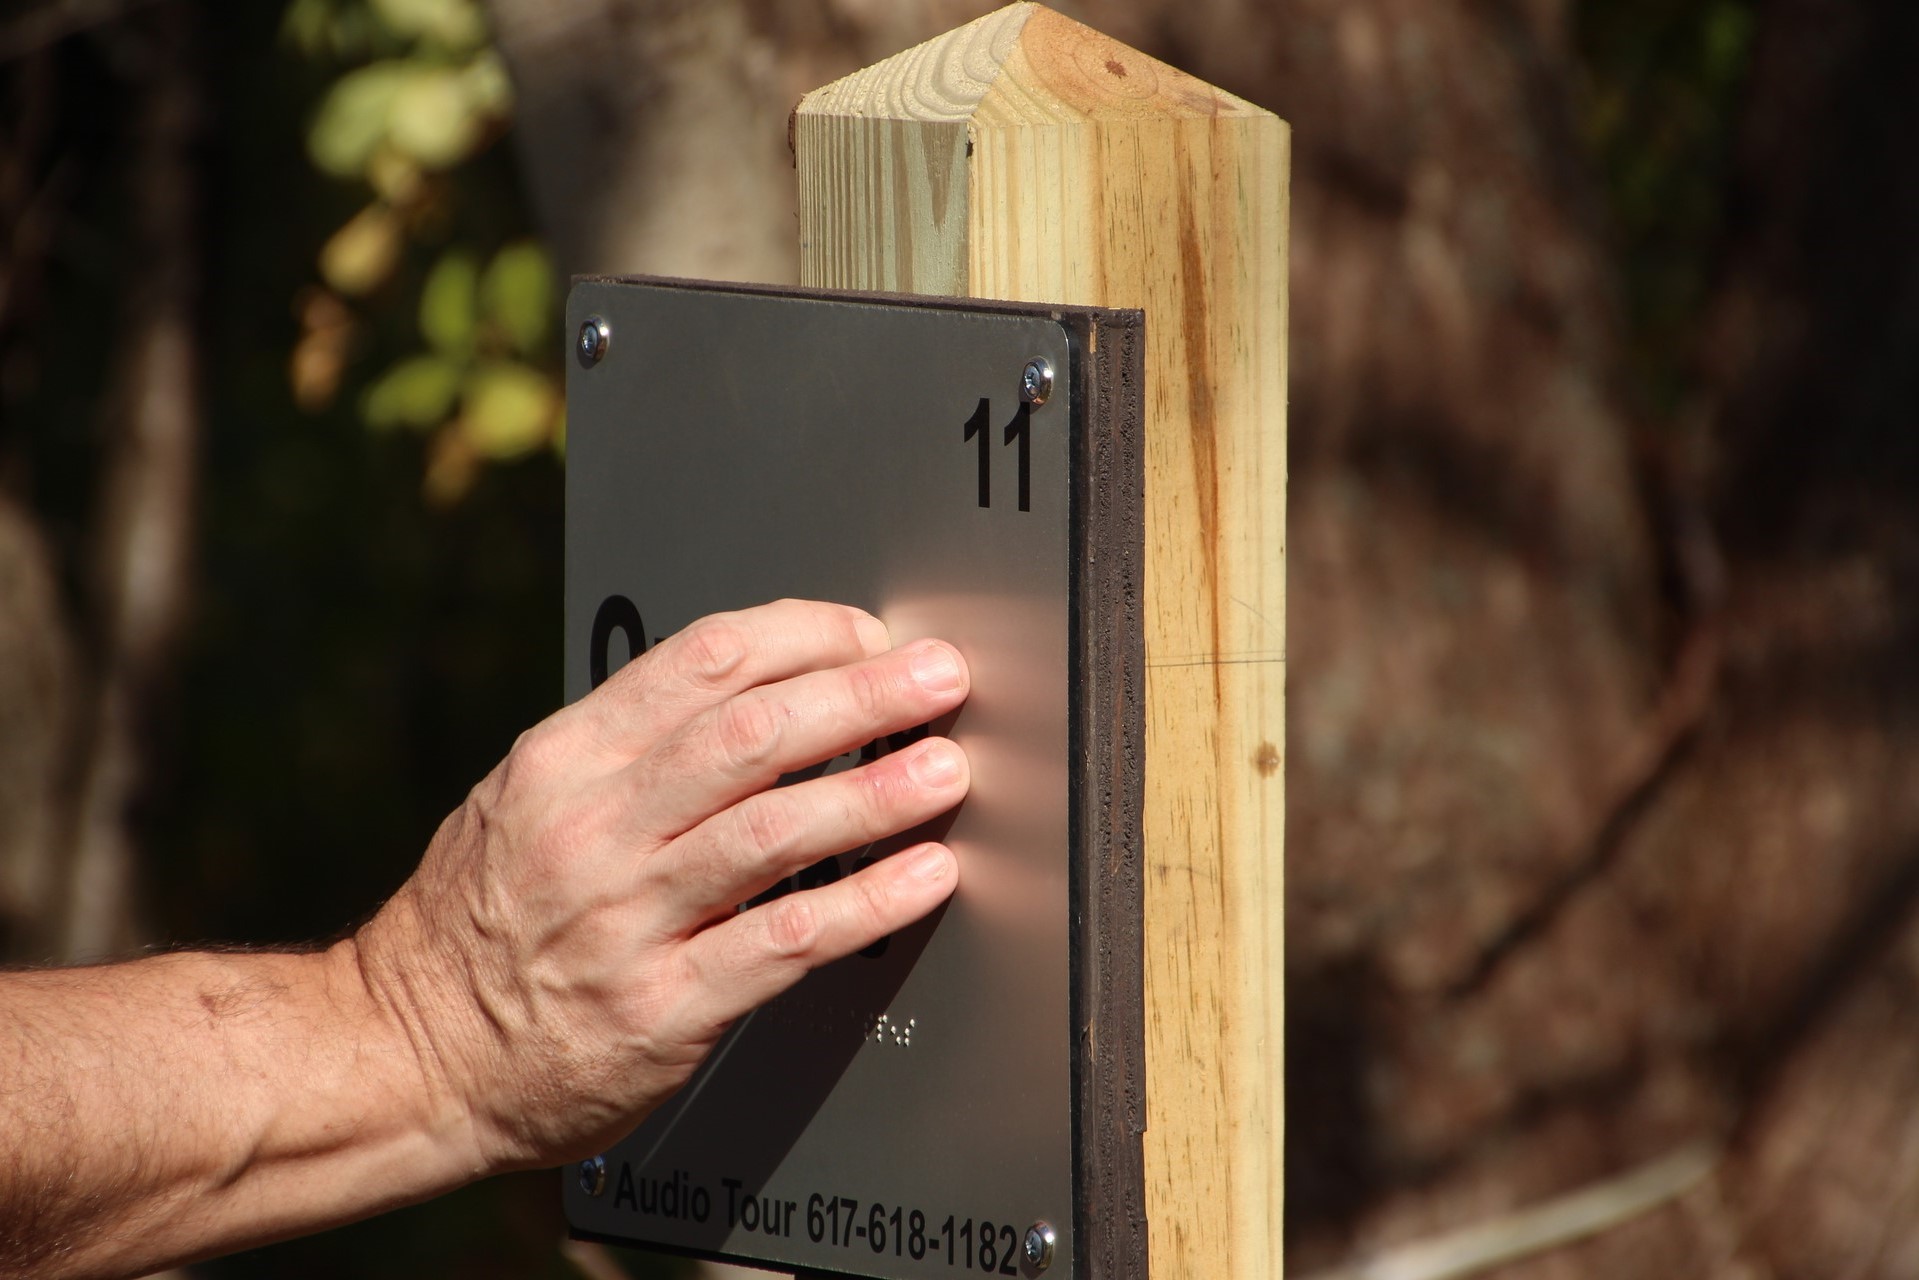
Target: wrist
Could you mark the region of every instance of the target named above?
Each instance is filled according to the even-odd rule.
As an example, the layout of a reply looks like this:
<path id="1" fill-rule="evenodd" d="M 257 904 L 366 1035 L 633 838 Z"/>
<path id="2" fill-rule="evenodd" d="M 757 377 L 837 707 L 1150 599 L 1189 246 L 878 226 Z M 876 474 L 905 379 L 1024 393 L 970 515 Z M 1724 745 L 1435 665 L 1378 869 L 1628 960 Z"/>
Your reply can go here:
<path id="1" fill-rule="evenodd" d="M 414 1136 L 426 1164 L 422 1173 L 445 1189 L 503 1170 L 504 1164 L 495 1154 L 468 1086 L 472 1068 L 452 1043 L 453 1000 L 439 971 L 449 965 L 447 957 L 430 955 L 424 945 L 404 946 L 402 938 L 420 939 L 421 931 L 404 891 L 361 931 L 330 949 L 326 959 L 337 971 L 341 988 L 362 1004 L 366 1022 L 373 1030 L 374 1053 L 386 1067 L 381 1073 L 402 1123 Z"/>

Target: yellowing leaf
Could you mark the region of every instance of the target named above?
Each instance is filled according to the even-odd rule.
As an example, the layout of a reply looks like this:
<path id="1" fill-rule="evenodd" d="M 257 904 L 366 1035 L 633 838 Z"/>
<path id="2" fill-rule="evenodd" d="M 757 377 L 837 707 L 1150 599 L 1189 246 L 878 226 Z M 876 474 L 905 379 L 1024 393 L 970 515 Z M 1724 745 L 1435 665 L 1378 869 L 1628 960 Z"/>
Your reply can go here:
<path id="1" fill-rule="evenodd" d="M 524 365 L 502 362 L 482 366 L 467 380 L 462 417 L 463 435 L 476 452 L 488 458 L 503 460 L 519 457 L 540 447 L 549 437 L 561 400 L 549 378 Z"/>
<path id="2" fill-rule="evenodd" d="M 376 203 L 366 207 L 328 240 L 319 253 L 319 268 L 323 279 L 339 292 L 351 296 L 364 296 L 389 279 L 397 262 L 402 245 L 402 230 L 399 220 L 387 206 Z"/>
<path id="3" fill-rule="evenodd" d="M 473 349 L 477 324 L 478 271 L 471 257 L 462 251 L 454 250 L 442 256 L 429 274 L 422 289 L 419 313 L 420 329 L 427 342 L 438 351 L 453 356 L 468 356 Z"/>
<path id="4" fill-rule="evenodd" d="M 479 144 L 487 120 L 469 94 L 461 70 L 440 66 L 415 67 L 393 94 L 387 135 L 394 147 L 427 169 L 447 168 L 470 156 Z"/>
<path id="5" fill-rule="evenodd" d="M 365 171 L 365 177 L 377 195 L 391 205 L 402 207 L 414 204 L 423 195 L 424 183 L 419 167 L 411 160 L 389 147 L 381 146 L 369 157 Z"/>
<path id="6" fill-rule="evenodd" d="M 334 176 L 344 178 L 362 176 L 375 150 L 388 137 L 389 121 L 395 97 L 413 74 L 405 62 L 391 60 L 376 62 L 345 74 L 333 85 L 322 102 L 308 131 L 308 152 L 318 168 Z"/>
<path id="7" fill-rule="evenodd" d="M 301 332 L 290 354 L 288 369 L 290 386 L 296 405 L 309 412 L 319 412 L 332 402 L 347 362 L 356 327 L 353 315 L 340 298 L 329 290 L 316 287 L 307 289 L 297 303 Z"/>
<path id="8" fill-rule="evenodd" d="M 483 314 L 507 336 L 517 353 L 534 358 L 552 350 L 558 338 L 551 327 L 554 296 L 554 275 L 545 250 L 533 241 L 523 241 L 503 248 L 489 264 L 480 285 L 480 298 Z"/>
<path id="9" fill-rule="evenodd" d="M 428 450 L 428 460 L 422 484 L 424 495 L 431 506 L 444 508 L 457 504 L 471 489 L 478 475 L 479 459 L 466 438 L 452 425 L 434 435 Z"/>
<path id="10" fill-rule="evenodd" d="M 449 417 L 459 390 L 461 370 L 457 364 L 434 355 L 421 355 L 402 360 L 390 368 L 366 391 L 362 403 L 362 415 L 369 426 L 379 430 L 402 426 L 423 430 L 439 425 Z"/>

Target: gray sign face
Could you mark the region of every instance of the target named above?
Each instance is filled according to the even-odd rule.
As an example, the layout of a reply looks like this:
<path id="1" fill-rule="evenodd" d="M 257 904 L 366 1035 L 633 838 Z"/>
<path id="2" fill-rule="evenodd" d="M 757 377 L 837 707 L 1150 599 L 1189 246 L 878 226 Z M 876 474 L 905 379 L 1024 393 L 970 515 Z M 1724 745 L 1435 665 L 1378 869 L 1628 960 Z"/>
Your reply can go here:
<path id="1" fill-rule="evenodd" d="M 568 301 L 569 334 L 596 316 L 606 324 L 603 356 L 569 363 L 565 692 L 575 700 L 635 652 L 706 614 L 792 595 L 855 603 L 885 619 L 896 643 L 938 635 L 967 655 L 975 690 L 946 732 L 966 749 L 975 781 L 968 801 L 931 830 L 955 850 L 962 870 L 955 898 L 934 918 L 821 971 L 736 1026 L 685 1090 L 610 1153 L 598 1195 L 566 1178 L 567 1218 L 582 1233 L 778 1266 L 887 1278 L 1035 1274 L 1020 1253 L 1029 1225 L 1044 1221 L 1057 1233 L 1048 1277 L 1074 1275 L 1073 1092 L 1069 925 L 1070 391 L 1068 333 L 1054 319 L 625 282 L 581 281 Z M 796 878 L 795 889 L 838 877 L 929 832 L 845 852 Z M 1044 405 L 1022 405 L 1021 371 L 1037 357 L 1057 373 Z M 857 767 L 859 751 L 826 766 Z"/>

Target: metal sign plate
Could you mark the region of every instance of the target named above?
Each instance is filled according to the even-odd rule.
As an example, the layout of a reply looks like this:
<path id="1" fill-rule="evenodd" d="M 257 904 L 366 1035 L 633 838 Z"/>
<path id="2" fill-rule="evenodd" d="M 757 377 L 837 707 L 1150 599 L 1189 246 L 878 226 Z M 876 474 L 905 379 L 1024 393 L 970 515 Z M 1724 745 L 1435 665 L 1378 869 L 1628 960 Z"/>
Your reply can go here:
<path id="1" fill-rule="evenodd" d="M 1069 762 L 1073 557 L 1070 426 L 1075 412 L 1069 331 L 1054 317 L 586 279 L 570 295 L 568 333 L 599 316 L 606 325 L 603 355 L 569 362 L 565 693 L 573 700 L 641 647 L 708 613 L 791 595 L 853 602 L 885 619 L 897 644 L 931 634 L 955 643 L 968 658 L 975 691 L 948 731 L 969 753 L 974 792 L 941 832 L 962 864 L 958 893 L 937 917 L 819 972 L 736 1026 L 687 1088 L 608 1155 L 600 1194 L 566 1179 L 566 1214 L 578 1232 L 770 1265 L 885 1278 L 1036 1274 L 1023 1255 L 1029 1226 L 1049 1223 L 1056 1236 L 1048 1277 L 1076 1275 Z M 849 852 L 798 877 L 799 885 L 838 876 L 906 841 Z M 1022 404 L 1021 373 L 1036 358 L 1058 374 L 1043 405 Z M 857 752 L 826 767 L 855 767 Z"/>

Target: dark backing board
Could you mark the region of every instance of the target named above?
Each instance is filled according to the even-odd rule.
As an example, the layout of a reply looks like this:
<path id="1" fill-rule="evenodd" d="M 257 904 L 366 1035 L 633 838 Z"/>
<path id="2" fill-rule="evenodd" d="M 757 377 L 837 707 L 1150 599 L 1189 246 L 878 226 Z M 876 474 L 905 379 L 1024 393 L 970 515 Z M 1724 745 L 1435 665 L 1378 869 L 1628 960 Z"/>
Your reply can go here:
<path id="1" fill-rule="evenodd" d="M 774 1266 L 906 1280 L 965 1273 L 1034 1274 L 1007 1254 L 1041 1220 L 1058 1236 L 1049 1276 L 1144 1276 L 1139 854 L 1142 327 L 1138 313 L 637 280 L 581 279 L 568 300 L 568 334 L 597 317 L 608 330 L 603 359 L 569 358 L 566 696 L 584 696 L 596 673 L 704 614 L 790 594 L 848 601 L 885 618 L 897 643 L 936 634 L 967 654 L 975 691 L 946 731 L 967 750 L 975 781 L 969 800 L 933 830 L 960 856 L 961 888 L 937 917 L 821 972 L 736 1026 L 686 1089 L 607 1155 L 607 1181 L 597 1196 L 566 1179 L 567 1218 L 578 1233 Z M 1020 372 L 1036 356 L 1051 363 L 1056 386 L 1042 405 L 1023 407 Z M 845 854 L 808 874 L 817 881 L 899 848 L 905 839 Z"/>

